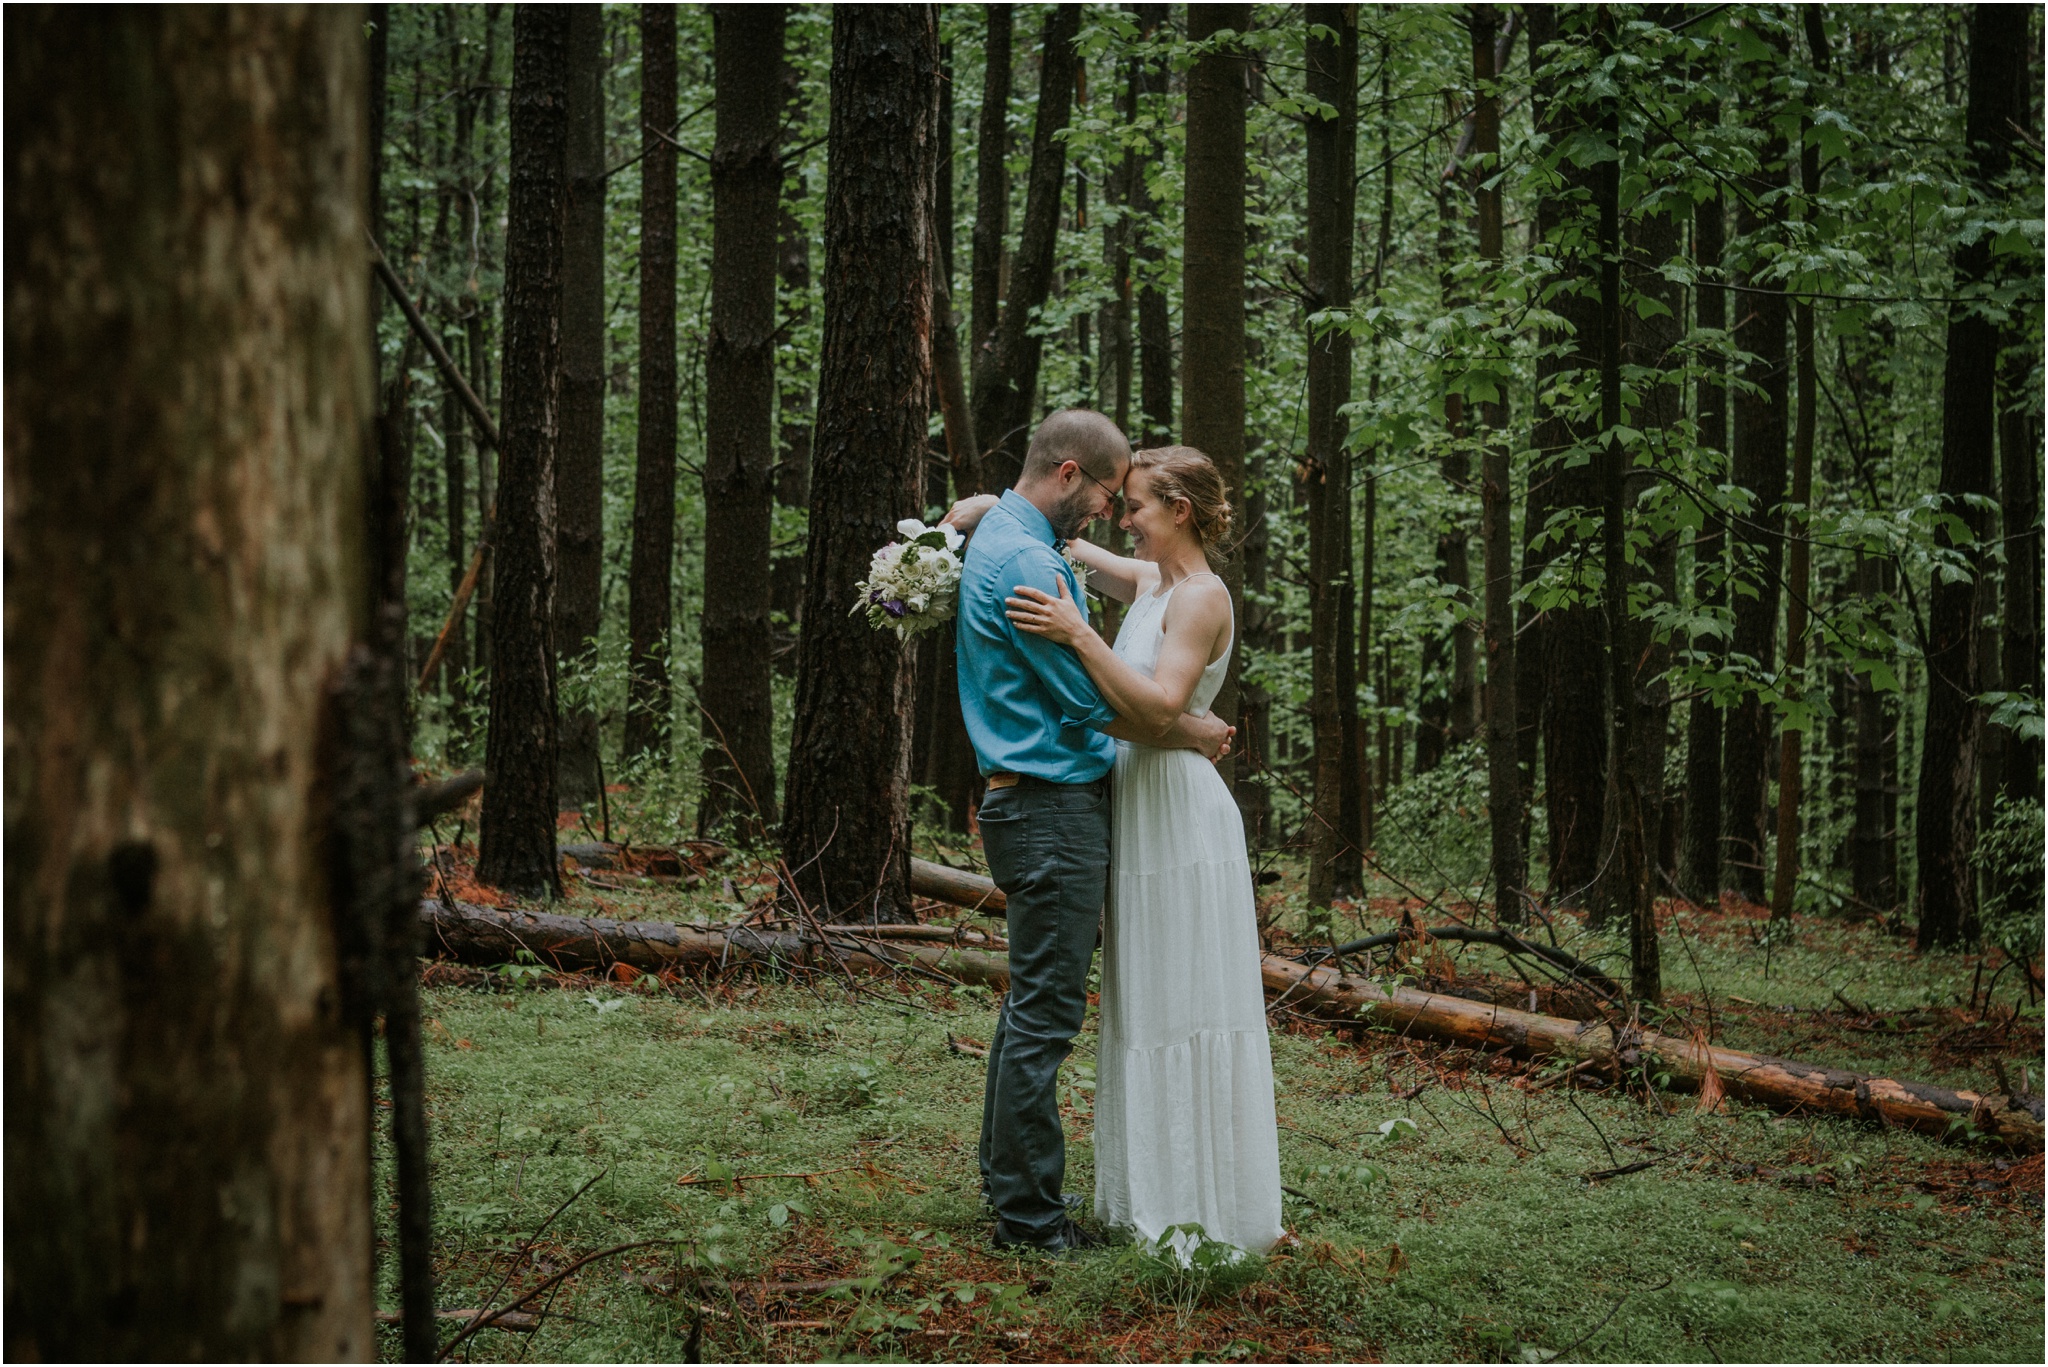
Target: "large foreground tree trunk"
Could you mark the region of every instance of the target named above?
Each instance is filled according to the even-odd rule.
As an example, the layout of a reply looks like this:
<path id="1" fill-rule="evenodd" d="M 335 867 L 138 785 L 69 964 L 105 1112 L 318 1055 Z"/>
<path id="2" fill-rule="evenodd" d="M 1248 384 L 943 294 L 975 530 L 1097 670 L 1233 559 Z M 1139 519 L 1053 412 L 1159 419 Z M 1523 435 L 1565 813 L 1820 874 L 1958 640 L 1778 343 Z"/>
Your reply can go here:
<path id="1" fill-rule="evenodd" d="M 1186 175 L 1183 261 L 1183 442 L 1202 450 L 1217 467 L 1234 508 L 1241 513 L 1248 503 L 1245 486 L 1245 447 L 1246 71 L 1241 49 L 1227 43 L 1199 59 L 1187 75 Z M 1253 8 L 1247 4 L 1203 4 L 1188 10 L 1189 39 L 1204 43 L 1227 31 L 1243 35 L 1251 26 Z M 1238 694 L 1242 652 L 1233 649 L 1224 684 L 1213 704 L 1214 713 L 1242 726 Z M 1242 563 L 1234 557 L 1217 566 L 1229 587 L 1236 621 L 1244 622 Z M 1234 780 L 1235 764 L 1227 758 L 1217 766 L 1228 784 Z"/>
<path id="2" fill-rule="evenodd" d="M 555 473 L 557 583 L 554 628 L 559 659 L 581 672 L 594 666 L 601 607 L 605 353 L 604 264 L 605 208 L 605 141 L 603 15 L 597 6 L 574 6 L 570 12 L 568 88 L 567 202 L 563 240 L 561 341 L 560 435 Z M 598 800 L 598 718 L 587 689 L 581 689 L 561 708 L 557 801 L 571 807 Z"/>
<path id="3" fill-rule="evenodd" d="M 713 207 L 712 316 L 706 355 L 705 551 L 701 641 L 702 781 L 697 826 L 701 837 L 734 819 L 759 832 L 775 821 L 769 574 L 774 459 L 777 238 L 782 171 L 779 155 L 785 13 L 783 5 L 721 5 L 715 9 L 716 128 L 711 170 Z"/>
<path id="4" fill-rule="evenodd" d="M 555 583 L 553 474 L 559 430 L 561 268 L 565 183 L 568 6 L 529 4 L 515 10 L 505 301 L 506 336 L 503 359 L 503 446 L 499 478 L 490 716 L 478 870 L 482 881 L 526 895 L 559 895 L 556 843 L 557 695 L 552 619 Z"/>
<path id="5" fill-rule="evenodd" d="M 1975 767 L 1980 726 L 1975 663 L 1978 630 L 1976 578 L 1990 569 L 1984 546 L 1988 519 L 1973 499 L 1992 496 L 1998 335 L 1995 324 L 1970 304 L 1951 305 L 1944 372 L 1942 450 L 1939 492 L 1946 513 L 1960 520 L 1969 534 L 1947 541 L 1971 573 L 1957 581 L 1936 575 L 1929 594 L 1927 650 L 1928 690 L 1917 817 L 1918 887 L 1918 943 L 1921 948 L 1956 944 L 1975 934 L 1977 904 L 1973 856 L 1976 838 Z M 1979 194 L 1993 196 L 2010 163 L 2012 133 L 2026 113 L 2014 67 L 2022 61 L 2030 13 L 2023 7 L 1979 3 L 1972 12 L 1966 135 L 1970 181 Z M 1989 235 L 1981 235 L 1955 249 L 1954 292 L 1961 295 L 1993 279 L 1995 268 Z"/>
<path id="6" fill-rule="evenodd" d="M 676 310 L 676 149 L 669 139 L 676 121 L 676 6 L 656 3 L 641 6 L 642 86 L 642 187 L 639 274 L 639 368 L 635 495 L 628 581 L 629 675 L 623 749 L 626 755 L 668 761 L 671 706 L 669 646 L 672 623 L 671 578 L 674 554 L 677 417 Z"/>
<path id="7" fill-rule="evenodd" d="M 117 9 L 89 19 L 43 7 L 6 13 L 6 591 L 5 899 L 6 1353 L 10 1360 L 369 1360 L 375 1356 L 364 984 L 342 961 L 358 950 L 329 861 L 334 768 L 328 693 L 369 623 L 364 464 L 374 385 L 367 313 L 365 51 L 361 9 L 344 6 Z"/>
<path id="8" fill-rule="evenodd" d="M 916 512 L 930 401 L 929 340 L 936 251 L 930 200 L 936 154 L 939 63 L 936 13 L 931 6 L 842 7 L 833 14 L 832 96 L 824 252 L 824 329 L 804 613 L 783 829 L 783 851 L 800 895 L 818 914 L 836 919 L 900 920 L 908 917 L 908 779 L 914 686 L 913 651 L 846 610 L 874 549 L 894 537 L 895 522 Z"/>

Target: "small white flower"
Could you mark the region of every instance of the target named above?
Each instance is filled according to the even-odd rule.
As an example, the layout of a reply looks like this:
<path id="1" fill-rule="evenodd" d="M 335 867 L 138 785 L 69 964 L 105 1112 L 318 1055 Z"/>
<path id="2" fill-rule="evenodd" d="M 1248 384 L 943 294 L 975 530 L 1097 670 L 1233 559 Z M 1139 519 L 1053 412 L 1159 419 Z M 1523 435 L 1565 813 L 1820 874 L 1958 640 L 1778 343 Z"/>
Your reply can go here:
<path id="1" fill-rule="evenodd" d="M 907 538 L 914 538 L 929 529 L 920 521 L 913 518 L 906 518 L 896 523 L 896 531 L 901 535 Z"/>

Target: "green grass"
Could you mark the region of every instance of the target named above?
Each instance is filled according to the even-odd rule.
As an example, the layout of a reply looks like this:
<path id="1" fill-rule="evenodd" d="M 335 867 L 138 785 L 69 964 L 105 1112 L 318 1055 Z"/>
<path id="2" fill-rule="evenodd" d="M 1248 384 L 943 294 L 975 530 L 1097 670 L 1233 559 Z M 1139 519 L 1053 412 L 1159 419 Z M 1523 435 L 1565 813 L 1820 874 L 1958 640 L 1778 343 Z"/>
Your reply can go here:
<path id="1" fill-rule="evenodd" d="M 844 983 L 737 980 L 664 989 L 427 990 L 440 1305 L 479 1306 L 522 1239 L 584 1181 L 604 1176 L 550 1228 L 512 1284 L 529 1287 L 582 1254 L 638 1238 L 680 1241 L 592 1265 L 568 1282 L 537 1336 L 484 1331 L 469 1343 L 476 1360 L 679 1360 L 702 1304 L 705 1360 L 848 1357 L 971 1360 L 1246 1358 L 1528 1360 L 2042 1360 L 2041 1160 L 1999 1169 L 2000 1154 L 1832 1120 L 1693 1111 L 1690 1100 L 1518 1088 L 1514 1066 L 1368 1032 L 1355 1042 L 1303 1027 L 1273 1034 L 1280 1114 L 1289 1224 L 1303 1243 L 1251 1275 L 1199 1286 L 1127 1247 L 1060 1262 L 992 1255 L 974 1189 L 982 1064 L 948 1039 L 987 1040 L 993 1017 L 987 994 L 875 983 L 855 998 Z M 1703 1024 L 1710 998 L 1719 1041 L 1953 1085 L 1987 1085 L 1992 1057 L 2040 1068 L 2039 1012 L 2005 1025 L 2010 972 L 1990 1023 L 1961 1015 L 1975 960 L 1913 956 L 1881 930 L 1809 922 L 1765 953 L 1738 912 L 1667 915 L 1664 976 L 1676 1010 Z M 883 1287 L 774 1307 L 674 1285 L 679 1274 L 804 1280 L 858 1275 L 915 1260 Z M 1090 1189 L 1087 1091 L 1070 1087 L 1069 1190 Z M 710 914 L 666 893 L 606 898 L 608 914 Z M 1586 1175 L 1644 1159 L 1652 1168 L 1595 1182 Z M 741 1184 L 683 1178 L 818 1172 Z M 1081 1037 L 1069 1081 L 1093 1060 L 1093 1032 Z M 598 912 L 586 889 L 565 910 Z M 1835 992 L 1876 1016 L 1847 1013 Z"/>

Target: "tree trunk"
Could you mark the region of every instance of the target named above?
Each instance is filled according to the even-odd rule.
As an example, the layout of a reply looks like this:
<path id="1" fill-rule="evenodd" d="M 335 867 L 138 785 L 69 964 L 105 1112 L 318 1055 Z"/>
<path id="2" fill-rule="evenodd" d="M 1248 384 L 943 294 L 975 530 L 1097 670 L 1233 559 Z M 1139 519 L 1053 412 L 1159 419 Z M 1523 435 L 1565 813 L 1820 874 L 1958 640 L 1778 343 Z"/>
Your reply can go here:
<path id="1" fill-rule="evenodd" d="M 1599 871 L 1607 763 L 1607 721 L 1590 700 L 1602 697 L 1605 685 L 1601 614 L 1578 558 L 1555 570 L 1561 543 L 1540 535 L 1525 557 L 1525 578 L 1561 572 L 1573 597 L 1538 616 L 1538 642 L 1525 648 L 1542 650 L 1542 745 L 1550 851 L 1549 896 L 1576 906 Z M 1600 312 L 1585 254 L 1579 204 L 1591 198 L 1593 174 L 1566 161 L 1558 168 L 1564 183 L 1537 202 L 1538 229 L 1560 259 L 1554 307 L 1567 327 L 1544 339 L 1547 347 L 1565 347 L 1564 354 L 1538 358 L 1535 385 L 1538 395 L 1596 371 Z M 1569 467 L 1564 461 L 1574 447 L 1590 438 L 1558 408 L 1539 407 L 1533 435 L 1537 456 L 1532 473 L 1531 517 L 1578 513 L 1600 506 L 1596 460 Z M 1528 11 L 1530 53 L 1539 66 L 1535 81 L 1535 117 L 1555 144 L 1581 129 L 1584 114 L 1558 94 L 1558 77 L 1540 53 L 1560 37 L 1557 6 L 1534 5 Z"/>
<path id="2" fill-rule="evenodd" d="M 603 13 L 596 6 L 573 6 L 569 13 L 567 199 L 563 233 L 561 338 L 560 439 L 554 477 L 557 571 L 554 629 L 559 658 L 578 676 L 594 669 L 601 608 L 605 352 L 604 269 L 605 201 L 605 139 Z M 557 798 L 567 808 L 598 800 L 598 721 L 589 686 L 579 685 L 561 711 Z"/>
<path id="3" fill-rule="evenodd" d="M 1607 666 L 1608 772 L 1603 808 L 1602 870 L 1590 902 L 1595 918 L 1618 920 L 1630 933 L 1631 991 L 1639 1001 L 1655 1003 L 1662 995 L 1646 826 L 1648 806 L 1634 761 L 1637 722 L 1635 654 L 1631 651 L 1626 517 L 1630 456 L 1617 429 L 1622 424 L 1622 239 L 1619 216 L 1619 167 L 1616 160 L 1602 161 L 1595 174 L 1600 254 L 1599 377 L 1600 381 L 1603 604 Z M 1604 112 L 1609 139 L 1619 145 L 1619 96 L 1608 96 Z M 1612 30 L 1607 15 L 1597 19 L 1599 51 L 1604 56 L 1612 51 Z"/>
<path id="4" fill-rule="evenodd" d="M 674 556 L 677 437 L 676 294 L 676 148 L 663 136 L 677 125 L 676 10 L 670 3 L 641 6 L 642 59 L 638 413 L 633 534 L 628 577 L 629 675 L 623 750 L 628 757 L 668 762 L 671 702 L 669 653 L 672 621 L 671 578 Z"/>
<path id="5" fill-rule="evenodd" d="M 1999 421 L 2000 472 L 1999 477 L 2000 513 L 2005 539 L 2004 603 L 2001 646 L 2005 690 L 2043 699 L 2043 643 L 2042 418 L 2029 400 L 2039 386 L 2039 372 L 2020 337 L 2008 334 L 2004 341 L 2001 379 L 2004 395 Z M 2007 737 L 2002 791 L 2010 800 L 2044 801 L 2042 740 L 2012 734 Z"/>
<path id="6" fill-rule="evenodd" d="M 1382 28 L 1378 56 L 1381 195 L 1378 212 L 1372 279 L 1374 306 L 1383 305 L 1394 213 L 1395 159 L 1392 147 L 1393 106 L 1391 100 L 1391 38 Z M 1378 449 L 1370 453 L 1363 481 L 1363 527 L 1358 585 L 1357 678 L 1368 682 L 1374 678 L 1374 660 L 1379 644 L 1374 624 L 1378 518 Z M 1372 851 L 1376 844 L 1376 809 L 1389 785 L 1387 708 L 1391 705 L 1387 679 L 1383 674 L 1375 699 L 1379 707 L 1376 757 L 1365 723 L 1359 726 L 1360 850 Z M 1378 405 L 1382 379 L 1381 338 L 1376 328 L 1369 339 L 1369 402 Z"/>
<path id="7" fill-rule="evenodd" d="M 1790 515 L 1798 520 L 1798 533 L 1787 545 L 1786 660 L 1781 694 L 1789 700 L 1799 700 L 1805 690 L 1808 602 L 1811 589 L 1810 511 L 1812 507 L 1817 375 L 1814 351 L 1814 307 L 1810 298 L 1799 298 L 1794 307 L 1794 362 L 1797 378 Z M 1800 835 L 1805 798 L 1802 752 L 1803 731 L 1788 720 L 1781 730 L 1775 860 L 1771 901 L 1771 921 L 1782 924 L 1791 921 L 1799 869 Z M 1802 130 L 1801 181 L 1806 205 L 1817 205 L 1820 186 L 1820 152 L 1808 126 Z M 1815 69 L 1824 74 L 1829 67 L 1819 7 L 1803 10 Z"/>
<path id="8" fill-rule="evenodd" d="M 568 5 L 527 4 L 515 9 L 513 90 L 510 103 L 511 163 L 505 255 L 503 391 L 490 715 L 478 869 L 480 880 L 525 895 L 560 895 L 555 842 L 557 743 L 556 666 L 552 627 L 555 582 L 553 478 L 559 430 L 563 225 L 566 197 Z"/>
<path id="9" fill-rule="evenodd" d="M 970 292 L 969 377 L 975 380 L 994 357 L 996 331 L 1002 315 L 1003 258 L 1008 238 L 1010 184 L 1006 165 L 1009 148 L 1008 114 L 1012 88 L 1014 4 L 991 4 L 985 7 L 985 69 L 976 150 L 976 215 L 973 229 Z M 994 493 L 1001 487 L 984 482 L 982 489 Z"/>
<path id="10" fill-rule="evenodd" d="M 1731 514 L 1731 574 L 1749 591 L 1734 593 L 1731 653 L 1752 670 L 1757 685 L 1773 675 L 1783 556 L 1781 503 L 1785 500 L 1788 381 L 1786 346 L 1787 304 L 1774 262 L 1759 249 L 1783 239 L 1787 141 L 1773 120 L 1774 108 L 1757 106 L 1754 94 L 1744 112 L 1751 127 L 1764 132 L 1759 170 L 1743 178 L 1745 193 L 1738 199 L 1738 292 L 1733 344 L 1756 359 L 1742 368 L 1745 384 L 1732 395 L 1733 453 L 1730 481 L 1746 495 L 1747 509 Z M 1765 899 L 1764 862 L 1767 851 L 1767 766 L 1772 727 L 1760 692 L 1748 687 L 1723 719 L 1723 886 L 1760 905 Z M 1770 73 L 1757 64 L 1744 79 L 1763 82 Z"/>
<path id="11" fill-rule="evenodd" d="M 806 376 L 781 375 L 779 393 L 779 453 L 775 477 L 775 502 L 785 509 L 804 509 L 808 504 L 813 397 Z M 774 668 L 779 675 L 794 676 L 804 588 L 804 547 L 801 538 L 776 546 L 770 569 Z M 802 332 L 810 325 L 810 238 L 791 200 L 785 200 L 780 211 L 778 270 L 781 304 L 789 335 Z M 802 126 L 801 85 L 796 67 L 785 59 L 781 73 L 786 99 L 785 127 Z M 794 199 L 807 197 L 808 187 L 803 176 L 797 176 Z"/>
<path id="12" fill-rule="evenodd" d="M 1341 809 L 1348 757 L 1344 743 L 1344 711 L 1355 711 L 1355 699 L 1341 696 L 1341 654 L 1348 603 L 1344 593 L 1351 566 L 1349 416 L 1340 411 L 1351 399 L 1351 339 L 1347 329 L 1331 328 L 1308 336 L 1307 450 L 1300 477 L 1307 483 L 1309 514 L 1309 594 L 1311 625 L 1311 696 L 1314 754 L 1308 894 L 1312 906 L 1327 906 L 1334 895 L 1355 893 L 1355 886 L 1339 886 L 1337 875 L 1341 854 L 1356 838 Z M 1307 5 L 1306 92 L 1331 113 L 1307 120 L 1307 311 L 1347 310 L 1351 301 L 1353 210 L 1356 154 L 1357 20 L 1355 6 Z"/>
<path id="13" fill-rule="evenodd" d="M 833 13 L 832 105 L 824 251 L 824 329 L 802 637 L 783 827 L 783 852 L 799 893 L 817 913 L 832 919 L 896 921 L 908 918 L 908 774 L 914 675 L 911 650 L 845 610 L 873 550 L 893 537 L 896 521 L 916 511 L 930 397 L 929 336 L 936 254 L 930 202 L 937 137 L 938 47 L 935 11 L 929 6 L 843 7 Z"/>
<path id="14" fill-rule="evenodd" d="M 779 151 L 785 11 L 782 5 L 724 5 L 713 10 L 716 78 L 715 139 L 710 169 L 713 210 L 712 319 L 706 350 L 706 451 L 703 477 L 705 542 L 701 643 L 701 786 L 697 826 L 701 838 L 736 820 L 750 833 L 764 833 L 775 821 L 771 644 L 769 628 L 774 446 L 777 242 L 782 171 Z"/>
<path id="15" fill-rule="evenodd" d="M 1959 520 L 1967 533 L 1941 538 L 1970 572 L 1958 583 L 1936 575 L 1929 594 L 1927 650 L 1928 688 L 1916 828 L 1918 861 L 1917 940 L 1920 949 L 1963 943 L 1976 935 L 1975 768 L 1981 721 L 1975 698 L 1976 578 L 1988 571 L 1986 515 L 1970 499 L 1992 495 L 1998 338 L 1995 323 L 1967 305 L 1956 304 L 1950 308 L 1943 388 L 1942 452 L 1939 493 L 1944 513 Z M 1972 9 L 1966 122 L 1967 162 L 1972 188 L 1994 202 L 2010 162 L 2012 130 L 2026 114 L 2015 67 L 2022 64 L 2030 14 L 2023 8 L 1981 3 Z M 1997 278 L 1989 236 L 1979 236 L 1955 249 L 1953 293 L 1964 294 Z"/>
<path id="16" fill-rule="evenodd" d="M 114 9 L 89 21 L 50 9 L 10 12 L 6 26 L 6 371 L 5 1352 L 11 1361 L 366 1360 L 376 1356 L 366 987 L 359 925 L 331 825 L 343 756 L 322 745 L 338 724 L 329 693 L 371 625 L 366 454 L 375 392 L 365 250 L 368 86 L 362 10 L 351 7 Z M 402 799 L 397 770 L 380 770 L 380 795 Z"/>
<path id="17" fill-rule="evenodd" d="M 1684 839 L 1677 884 L 1693 898 L 1715 901 L 1720 887 L 1721 851 L 1722 711 L 1703 690 L 1691 701 L 1688 712 Z M 1697 205 L 1694 214 L 1694 258 L 1699 280 L 1695 295 L 1695 322 L 1700 331 L 1721 331 L 1727 327 L 1727 291 L 1715 282 L 1722 268 L 1725 233 L 1725 207 L 1719 194 Z M 1725 477 L 1728 436 L 1726 379 L 1722 364 L 1709 352 L 1696 387 L 1695 406 L 1701 460 L 1694 477 L 1701 486 L 1718 485 Z M 1709 500 L 1692 543 L 1693 594 L 1701 610 L 1718 608 L 1726 602 L 1726 528 L 1717 499 Z M 1694 637 L 1690 643 L 1694 653 L 1706 652 L 1718 666 L 1722 649 L 1712 637 Z"/>
<path id="18" fill-rule="evenodd" d="M 1079 6 L 1063 5 L 1050 9 L 1043 33 L 1039 90 L 1023 225 L 993 343 L 973 375 L 973 427 L 982 448 L 983 486 L 991 491 L 1009 488 L 1017 481 L 1037 414 L 1035 395 L 1043 345 L 1032 316 L 1046 304 L 1052 289 L 1066 157 L 1066 142 L 1057 136 L 1067 128 L 1074 95 Z"/>
<path id="19" fill-rule="evenodd" d="M 1505 393 L 1479 404 L 1480 425 L 1485 434 L 1482 452 L 1482 540 L 1484 556 L 1484 621 L 1487 670 L 1486 745 L 1489 779 L 1490 864 L 1497 920 L 1516 924 L 1523 919 L 1522 895 L 1527 881 L 1522 807 L 1524 799 L 1519 758 L 1515 623 L 1512 602 L 1514 583 L 1510 460 L 1507 444 L 1508 408 Z M 1468 11 L 1475 95 L 1473 152 L 1482 159 L 1474 174 L 1475 216 L 1480 257 L 1498 270 L 1503 255 L 1501 194 L 1495 178 L 1500 154 L 1500 111 L 1496 43 L 1500 15 L 1494 6 L 1480 3 Z"/>
<path id="20" fill-rule="evenodd" d="M 1134 444 L 1140 447 L 1170 444 L 1176 431 L 1174 393 L 1176 366 L 1169 312 L 1167 266 L 1161 223 L 1157 222 L 1158 207 L 1149 187 L 1159 161 L 1161 140 L 1154 138 L 1137 157 L 1130 182 L 1134 268 L 1133 288 L 1137 322 L 1138 397 L 1144 428 Z M 1164 107 L 1169 86 L 1165 55 L 1155 52 L 1136 59 L 1135 109 L 1170 120 L 1172 112 Z M 1141 34 L 1150 44 L 1164 44 L 1171 6 L 1147 3 L 1130 6 Z"/>
<path id="21" fill-rule="evenodd" d="M 1233 46 L 1210 51 L 1188 71 L 1183 266 L 1183 442 L 1205 452 L 1221 474 L 1228 496 L 1238 508 L 1245 506 L 1245 132 L 1246 76 L 1242 54 Z M 1225 31 L 1243 34 L 1252 24 L 1250 4 L 1204 4 L 1188 11 L 1188 37 L 1199 44 Z M 1213 709 L 1218 716 L 1238 720 L 1241 652 L 1234 651 Z M 1236 621 L 1244 621 L 1242 563 L 1232 558 L 1219 567 L 1230 590 Z M 1234 764 L 1228 758 L 1217 765 L 1227 784 L 1234 780 Z"/>
<path id="22" fill-rule="evenodd" d="M 912 771 L 936 793 L 943 808 L 942 825 L 956 833 L 968 834 L 981 796 L 981 776 L 958 702 L 957 656 L 953 631 L 944 627 L 930 637 L 922 650 L 923 687 L 929 687 L 928 756 L 924 768 Z M 942 413 L 953 497 L 964 498 L 980 492 L 982 484 L 980 452 L 966 392 L 951 294 L 950 253 L 943 253 L 935 278 L 932 345 L 934 381 Z M 937 175 L 941 192 L 950 184 L 952 151 L 950 97 L 942 102 L 940 121 L 944 161 Z M 954 231 L 950 194 L 941 193 L 935 205 L 935 233 L 941 246 L 951 241 Z M 945 503 L 944 480 L 940 481 L 939 497 L 931 502 Z"/>

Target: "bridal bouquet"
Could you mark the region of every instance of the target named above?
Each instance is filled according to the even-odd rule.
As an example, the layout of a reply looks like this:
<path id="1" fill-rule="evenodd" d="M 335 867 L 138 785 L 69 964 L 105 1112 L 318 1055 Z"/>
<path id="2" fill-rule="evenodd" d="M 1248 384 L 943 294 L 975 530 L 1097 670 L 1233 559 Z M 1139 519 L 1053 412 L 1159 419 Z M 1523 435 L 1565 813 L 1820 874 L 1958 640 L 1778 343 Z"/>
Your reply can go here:
<path id="1" fill-rule="evenodd" d="M 852 611 L 866 610 L 869 625 L 875 629 L 892 628 L 902 640 L 951 619 L 955 615 L 961 571 L 959 552 L 965 538 L 951 525 L 929 527 L 915 519 L 904 519 L 896 527 L 903 539 L 887 544 L 873 553 L 867 578 L 856 586 L 860 596 Z"/>

